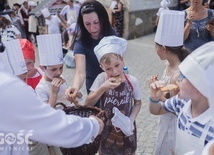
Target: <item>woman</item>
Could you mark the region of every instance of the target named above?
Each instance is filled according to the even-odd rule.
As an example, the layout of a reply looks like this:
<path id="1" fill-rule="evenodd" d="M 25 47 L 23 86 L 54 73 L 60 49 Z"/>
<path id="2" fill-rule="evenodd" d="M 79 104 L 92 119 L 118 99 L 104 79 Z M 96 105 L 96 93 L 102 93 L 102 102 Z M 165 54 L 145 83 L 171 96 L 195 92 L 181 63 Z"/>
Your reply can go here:
<path id="1" fill-rule="evenodd" d="M 184 43 L 185 47 L 193 51 L 200 46 L 214 39 L 214 36 L 210 34 L 210 33 L 206 28 L 206 24 L 214 15 L 214 10 L 211 10 L 206 8 L 202 5 L 202 1 L 204 0 L 190 0 L 190 4 L 191 3 L 189 8 L 185 10 L 186 17 L 185 18 L 184 38 Z"/>
<path id="2" fill-rule="evenodd" d="M 18 18 L 18 14 L 17 16 L 14 11 L 12 12 L 11 12 L 10 16 L 14 26 L 16 26 L 16 28 L 20 31 L 21 35 L 22 38 L 26 38 L 25 32 L 22 30 L 24 29 L 22 25 L 19 16 Z"/>
<path id="3" fill-rule="evenodd" d="M 10 21 L 3 16 L 0 16 L 0 34 L 2 38 L 2 41 L 8 41 L 14 39 L 21 39 L 21 34 L 19 30 L 13 25 L 12 25 Z"/>
<path id="4" fill-rule="evenodd" d="M 116 34 L 118 37 L 122 37 L 123 35 L 123 23 L 124 17 L 123 6 L 122 2 L 119 1 L 121 0 L 116 0 L 116 4 L 112 11 L 112 15 L 114 19 L 114 26 L 116 30 Z"/>
<path id="5" fill-rule="evenodd" d="M 67 89 L 66 91 L 66 95 L 67 99 L 70 99 L 70 93 L 74 93 L 74 95 L 77 95 L 85 80 L 86 78 L 86 88 L 88 93 L 91 86 L 98 74 L 102 72 L 102 69 L 101 69 L 98 61 L 94 53 L 94 48 L 100 41 L 104 36 L 108 36 L 113 35 L 115 34 L 110 24 L 107 12 L 101 3 L 97 1 L 86 1 L 86 2 L 82 4 L 78 17 L 77 22 L 78 28 L 76 26 L 76 28 L 79 32 L 80 33 L 74 35 L 73 40 L 73 44 L 72 42 L 71 48 L 74 52 L 75 57 L 76 67 L 75 73 L 72 86 Z"/>

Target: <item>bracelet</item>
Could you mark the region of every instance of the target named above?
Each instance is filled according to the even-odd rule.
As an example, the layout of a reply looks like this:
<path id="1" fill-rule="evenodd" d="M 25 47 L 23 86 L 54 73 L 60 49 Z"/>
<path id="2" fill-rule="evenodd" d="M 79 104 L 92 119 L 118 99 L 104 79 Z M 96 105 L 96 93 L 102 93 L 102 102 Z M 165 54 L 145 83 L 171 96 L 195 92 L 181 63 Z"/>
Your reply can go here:
<path id="1" fill-rule="evenodd" d="M 160 99 L 159 99 L 156 101 L 151 99 L 151 97 L 149 95 L 148 99 L 150 103 L 155 104 L 159 103 Z"/>

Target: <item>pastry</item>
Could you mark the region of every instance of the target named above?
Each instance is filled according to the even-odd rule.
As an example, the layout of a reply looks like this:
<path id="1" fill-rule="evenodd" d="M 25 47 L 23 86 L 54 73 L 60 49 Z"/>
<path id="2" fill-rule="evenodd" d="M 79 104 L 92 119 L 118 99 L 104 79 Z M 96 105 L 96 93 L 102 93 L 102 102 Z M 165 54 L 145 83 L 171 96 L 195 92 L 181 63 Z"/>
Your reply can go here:
<path id="1" fill-rule="evenodd" d="M 159 89 L 163 92 L 170 91 L 178 89 L 178 86 L 174 84 L 170 84 L 168 85 L 167 85 Z"/>

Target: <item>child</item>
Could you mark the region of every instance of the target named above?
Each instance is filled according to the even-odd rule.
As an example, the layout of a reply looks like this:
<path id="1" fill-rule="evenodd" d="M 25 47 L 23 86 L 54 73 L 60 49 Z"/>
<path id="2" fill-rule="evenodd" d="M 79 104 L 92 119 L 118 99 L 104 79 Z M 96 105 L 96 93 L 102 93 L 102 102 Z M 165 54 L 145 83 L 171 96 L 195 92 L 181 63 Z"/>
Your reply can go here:
<path id="1" fill-rule="evenodd" d="M 26 76 L 27 76 L 26 81 L 26 83 L 34 89 L 35 89 L 37 85 L 42 77 L 43 72 L 42 71 L 40 68 L 35 68 L 35 52 L 34 47 L 32 43 L 26 39 L 20 39 L 21 49 L 22 47 L 22 52 L 24 57 L 28 72 Z"/>
<path id="2" fill-rule="evenodd" d="M 161 6 L 158 11 L 156 15 L 157 15 L 156 20 L 156 26 L 158 26 L 159 19 L 160 15 L 163 10 L 169 10 L 168 5 L 169 7 L 170 1 L 171 0 L 162 0 L 160 4 Z"/>
<path id="3" fill-rule="evenodd" d="M 194 155 L 201 155 L 203 149 L 206 144 L 214 138 L 214 134 L 213 130 L 214 126 L 213 115 L 213 109 L 210 108 L 207 100 L 209 93 L 208 89 L 209 87 L 205 80 L 203 76 L 205 72 L 210 65 L 214 60 L 214 51 L 213 53 L 214 42 L 209 42 L 200 47 L 190 54 L 179 66 L 180 73 L 179 78 L 179 87 L 180 91 L 177 95 L 167 100 L 162 103 L 160 101 L 161 93 L 160 88 L 165 85 L 159 81 L 156 81 L 150 84 L 149 108 L 151 113 L 156 115 L 160 115 L 169 112 L 175 113 L 177 117 L 176 143 L 175 154 L 181 155 L 191 151 L 195 153 Z"/>
<path id="4" fill-rule="evenodd" d="M 106 111 L 107 116 L 107 120 L 102 134 L 100 152 L 102 154 L 134 154 L 136 150 L 137 145 L 136 136 L 136 131 L 135 120 L 140 110 L 141 106 L 141 102 L 142 96 L 139 85 L 138 80 L 134 77 L 128 74 L 124 74 L 123 71 L 124 62 L 122 56 L 126 48 L 127 41 L 123 39 L 115 36 L 110 36 L 108 37 L 104 37 L 95 48 L 94 50 L 101 67 L 105 72 L 98 75 L 93 84 L 90 90 L 91 91 L 86 100 L 84 105 L 94 105 L 100 98 L 100 108 Z"/>
<path id="5" fill-rule="evenodd" d="M 165 64 L 165 69 L 162 76 L 161 80 L 168 84 L 177 84 L 178 77 L 179 73 L 179 65 L 184 59 L 188 55 L 188 51 L 183 47 L 183 30 L 184 26 L 181 24 L 184 20 L 184 12 L 183 14 L 178 11 L 164 10 L 161 14 L 160 19 L 160 23 L 159 23 L 155 38 L 155 43 L 156 51 L 158 55 L 161 60 L 167 60 Z M 175 145 L 176 117 L 173 113 L 168 113 L 161 116 L 159 122 L 154 155 L 165 155 L 170 154 L 171 151 L 175 149 Z M 161 96 L 161 101 L 165 101 L 166 99 L 175 95 L 179 92 L 175 90 L 176 91 L 168 91 Z M 149 83 L 151 83 L 158 80 L 157 74 L 150 78 Z M 166 28 L 167 25 L 167 30 Z"/>
<path id="6" fill-rule="evenodd" d="M 45 33 L 48 34 L 56 34 L 60 33 L 60 25 L 64 27 L 66 30 L 67 26 L 58 18 L 59 17 L 55 15 L 51 15 L 48 9 L 49 8 L 44 8 L 42 11 L 42 13 L 45 19 Z"/>
<path id="7" fill-rule="evenodd" d="M 35 90 L 37 94 L 42 101 L 46 102 L 52 106 L 52 107 L 56 107 L 57 102 L 58 103 L 62 103 L 66 105 L 67 106 L 72 106 L 72 104 L 65 99 L 65 91 L 67 87 L 67 85 L 61 74 L 62 74 L 63 70 L 63 60 L 62 45 L 61 34 L 50 34 L 46 35 L 41 35 L 37 36 L 38 48 L 39 55 L 40 61 L 40 67 L 43 71 L 44 73 L 42 77 Z M 49 147 L 50 154 L 55 153 L 58 155 L 62 154 L 59 148 L 57 147 L 53 146 Z"/>
<path id="8" fill-rule="evenodd" d="M 65 94 L 64 94 L 67 87 L 67 85 L 61 75 L 63 71 L 63 60 L 62 45 L 61 34 L 50 34 L 48 35 L 41 35 L 37 36 L 38 43 L 38 47 L 40 62 L 40 68 L 43 70 L 44 74 L 41 79 L 36 88 L 36 92 L 41 99 L 45 102 L 49 103 L 52 107 L 55 107 L 57 103 L 63 103 L 67 106 L 71 106 L 71 103 L 66 100 L 65 98 Z"/>

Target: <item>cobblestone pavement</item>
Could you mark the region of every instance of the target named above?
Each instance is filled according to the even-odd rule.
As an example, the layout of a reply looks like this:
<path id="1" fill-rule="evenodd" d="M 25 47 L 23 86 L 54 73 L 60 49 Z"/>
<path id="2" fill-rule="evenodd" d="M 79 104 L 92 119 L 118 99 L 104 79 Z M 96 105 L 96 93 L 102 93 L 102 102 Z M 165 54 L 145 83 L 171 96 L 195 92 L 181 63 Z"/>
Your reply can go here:
<path id="1" fill-rule="evenodd" d="M 148 100 L 147 102 L 148 94 L 148 79 L 151 75 L 156 74 L 160 75 L 163 71 L 164 67 L 164 62 L 160 60 L 155 51 L 154 42 L 154 34 L 150 34 L 152 35 L 145 36 L 135 39 L 128 41 L 127 49 L 124 56 L 125 60 L 125 65 L 128 66 L 129 73 L 137 78 L 138 78 L 143 96 L 142 103 L 142 107 L 136 120 L 137 126 L 138 147 L 137 148 L 136 155 L 152 155 L 154 150 L 156 133 L 158 117 L 153 115 L 149 113 L 148 106 Z M 69 85 L 71 84 L 72 78 L 74 74 L 74 69 L 64 67 L 64 71 L 63 74 Z M 85 86 L 81 90 L 84 96 L 82 97 L 85 98 L 86 96 Z M 38 61 L 38 55 L 37 58 Z"/>

